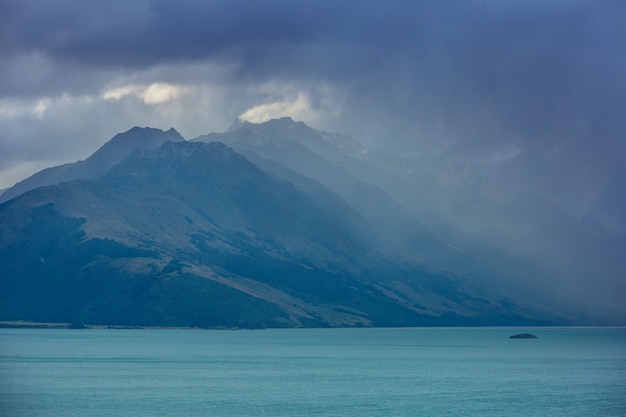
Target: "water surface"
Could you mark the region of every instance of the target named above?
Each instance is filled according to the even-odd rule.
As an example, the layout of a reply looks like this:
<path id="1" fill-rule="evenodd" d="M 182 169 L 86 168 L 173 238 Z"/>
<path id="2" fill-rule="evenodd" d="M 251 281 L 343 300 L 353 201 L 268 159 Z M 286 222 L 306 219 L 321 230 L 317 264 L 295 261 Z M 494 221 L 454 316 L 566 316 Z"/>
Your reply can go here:
<path id="1" fill-rule="evenodd" d="M 224 331 L 212 330 L 94 330 L 0 329 L 0 415 L 9 417 L 78 416 L 229 416 L 539 416 L 543 417 L 560 416 L 626 416 L 626 328 L 407 328 L 403 329 L 304 329 Z M 510 334 L 533 332 L 539 339 L 509 339 Z"/>

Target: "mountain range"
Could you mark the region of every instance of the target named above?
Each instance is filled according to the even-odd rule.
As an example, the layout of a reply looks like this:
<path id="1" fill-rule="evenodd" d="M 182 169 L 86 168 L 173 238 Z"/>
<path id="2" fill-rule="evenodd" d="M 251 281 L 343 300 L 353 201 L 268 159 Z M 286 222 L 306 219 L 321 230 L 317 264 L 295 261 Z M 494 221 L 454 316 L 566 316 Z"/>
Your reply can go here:
<path id="1" fill-rule="evenodd" d="M 0 319 L 118 325 L 222 327 L 415 326 L 557 324 L 622 324 L 626 239 L 590 219 L 576 220 L 551 202 L 533 195 L 501 191 L 394 156 L 373 152 L 345 135 L 317 131 L 301 122 L 283 118 L 259 124 L 236 122 L 228 131 L 186 140 L 176 131 L 136 127 L 116 136 L 85 160 L 44 170 L 8 189 L 0 197 Z"/>

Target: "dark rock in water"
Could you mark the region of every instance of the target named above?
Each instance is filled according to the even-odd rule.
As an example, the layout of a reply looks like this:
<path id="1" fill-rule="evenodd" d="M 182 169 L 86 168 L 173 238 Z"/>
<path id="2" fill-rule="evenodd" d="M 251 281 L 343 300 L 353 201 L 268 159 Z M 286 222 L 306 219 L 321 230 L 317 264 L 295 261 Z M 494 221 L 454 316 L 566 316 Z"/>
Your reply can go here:
<path id="1" fill-rule="evenodd" d="M 527 333 L 520 333 L 522 334 L 518 334 L 510 336 L 511 339 L 533 339 L 537 338 L 537 336 L 533 334 Z"/>

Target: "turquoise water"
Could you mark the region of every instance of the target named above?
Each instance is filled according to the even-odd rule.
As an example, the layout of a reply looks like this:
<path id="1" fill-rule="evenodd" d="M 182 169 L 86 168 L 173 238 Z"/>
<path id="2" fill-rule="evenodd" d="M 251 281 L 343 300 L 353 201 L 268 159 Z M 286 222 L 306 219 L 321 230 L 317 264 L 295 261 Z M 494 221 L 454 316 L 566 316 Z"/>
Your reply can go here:
<path id="1" fill-rule="evenodd" d="M 304 329 L 232 331 L 206 330 L 44 330 L 0 329 L 0 415 L 4 417 L 86 416 L 340 416 L 586 416 L 626 416 L 626 328 L 457 328 L 417 329 Z M 510 334 L 532 331 L 539 339 L 508 339 Z"/>

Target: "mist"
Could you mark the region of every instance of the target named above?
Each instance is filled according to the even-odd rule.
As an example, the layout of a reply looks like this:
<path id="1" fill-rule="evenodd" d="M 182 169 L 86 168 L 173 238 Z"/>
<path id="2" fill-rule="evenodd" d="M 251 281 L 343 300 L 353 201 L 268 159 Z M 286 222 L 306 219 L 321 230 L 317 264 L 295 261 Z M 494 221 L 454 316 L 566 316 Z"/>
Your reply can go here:
<path id="1" fill-rule="evenodd" d="M 589 216 L 579 220 L 554 201 L 539 194 L 503 187 L 501 182 L 455 170 L 448 170 L 408 158 L 370 150 L 347 136 L 321 132 L 289 119 L 279 119 L 260 124 L 239 123 L 224 133 L 215 133 L 198 137 L 196 141 L 221 141 L 231 146 L 263 169 L 308 191 L 313 188 L 303 178 L 315 180 L 339 197 L 360 215 L 364 223 L 352 222 L 378 243 L 377 250 L 403 262 L 447 273 L 462 283 L 479 283 L 485 288 L 502 289 L 501 298 L 521 298 L 537 307 L 558 310 L 574 317 L 582 315 L 592 322 L 608 320 L 612 323 L 620 323 L 625 313 L 622 301 L 626 288 L 624 281 L 626 240 L 623 235 L 609 230 L 598 220 Z"/>

